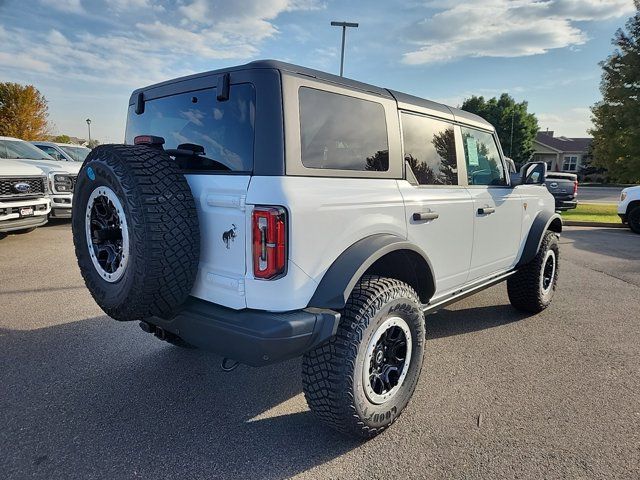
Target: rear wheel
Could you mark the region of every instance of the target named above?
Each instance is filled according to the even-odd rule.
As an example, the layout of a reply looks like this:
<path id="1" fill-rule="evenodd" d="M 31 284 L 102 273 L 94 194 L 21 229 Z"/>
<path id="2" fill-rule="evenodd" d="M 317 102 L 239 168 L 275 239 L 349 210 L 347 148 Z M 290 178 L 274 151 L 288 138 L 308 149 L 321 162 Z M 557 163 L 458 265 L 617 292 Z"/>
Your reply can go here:
<path id="1" fill-rule="evenodd" d="M 305 397 L 312 412 L 325 423 L 342 432 L 362 438 L 370 438 L 381 432 L 395 421 L 409 402 L 418 380 L 423 361 L 425 338 L 425 322 L 421 304 L 414 290 L 404 283 L 394 279 L 371 276 L 365 276 L 355 287 L 344 310 L 336 335 L 330 340 L 304 356 L 302 373 Z"/>
<path id="2" fill-rule="evenodd" d="M 534 313 L 538 313 L 547 308 L 551 302 L 557 286 L 559 259 L 559 252 L 557 235 L 553 232 L 547 231 L 544 236 L 538 252 L 533 260 L 522 267 L 507 280 L 508 295 L 512 305 L 519 310 Z"/>
<path id="3" fill-rule="evenodd" d="M 627 221 L 630 228 L 634 233 L 640 234 L 640 206 L 636 206 L 630 210 L 627 216 Z"/>
<path id="4" fill-rule="evenodd" d="M 80 269 L 86 284 L 96 302 L 109 315 L 118 320 L 136 320 L 153 316 L 167 317 L 187 298 L 195 280 L 199 257 L 199 231 L 195 204 L 188 183 L 173 160 L 164 152 L 144 146 L 104 145 L 96 148 L 89 154 L 78 176 L 73 203 L 72 227 L 75 249 Z"/>

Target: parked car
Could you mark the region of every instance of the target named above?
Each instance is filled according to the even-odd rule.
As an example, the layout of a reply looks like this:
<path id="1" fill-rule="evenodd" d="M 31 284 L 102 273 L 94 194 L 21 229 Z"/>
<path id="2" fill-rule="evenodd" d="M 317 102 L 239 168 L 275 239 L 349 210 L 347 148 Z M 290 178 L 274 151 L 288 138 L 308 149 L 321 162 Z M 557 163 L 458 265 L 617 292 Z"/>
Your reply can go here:
<path id="1" fill-rule="evenodd" d="M 577 199 L 578 189 L 578 182 L 576 174 L 560 172 L 547 172 L 545 184 L 555 199 L 555 207 L 556 211 L 564 211 L 576 208 L 578 203 Z"/>
<path id="2" fill-rule="evenodd" d="M 0 233 L 13 232 L 24 233 L 32 230 L 47 223 L 48 215 L 50 211 L 50 201 L 46 194 L 47 179 L 42 170 L 36 167 L 19 162 L 0 158 Z"/>
<path id="3" fill-rule="evenodd" d="M 272 61 L 260 61 L 241 66 L 195 75 L 136 90 L 130 98 L 125 145 L 102 145 L 92 151 L 80 172 L 72 222 L 76 255 L 85 282 L 99 306 L 115 320 L 142 320 L 142 329 L 174 344 L 205 348 L 234 361 L 259 366 L 303 355 L 302 372 L 304 393 L 311 410 L 325 423 L 343 432 L 369 439 L 391 425 L 407 405 L 417 384 L 426 348 L 425 314 L 504 280 L 513 307 L 533 314 L 550 306 L 556 288 L 561 217 L 554 212 L 554 199 L 544 186 L 546 167 L 541 161 L 524 166 L 520 184 L 512 184 L 494 127 L 478 116 L 423 99 L 298 66 Z"/>
<path id="4" fill-rule="evenodd" d="M 86 157 L 91 150 L 89 148 L 79 145 L 60 143 L 41 141 L 32 141 L 31 143 L 43 151 L 56 160 L 62 161 L 83 162 Z"/>
<path id="5" fill-rule="evenodd" d="M 12 159 L 31 164 L 36 166 L 43 170 L 47 176 L 49 193 L 51 200 L 51 216 L 58 218 L 70 218 L 73 196 L 73 192 L 81 164 L 81 162 L 57 161 L 31 143 L 10 137 L 0 137 L 0 159 Z"/>
<path id="6" fill-rule="evenodd" d="M 640 234 L 640 186 L 633 187 L 629 187 L 622 190 L 620 200 L 617 211 L 623 223 L 628 225 L 633 232 Z"/>

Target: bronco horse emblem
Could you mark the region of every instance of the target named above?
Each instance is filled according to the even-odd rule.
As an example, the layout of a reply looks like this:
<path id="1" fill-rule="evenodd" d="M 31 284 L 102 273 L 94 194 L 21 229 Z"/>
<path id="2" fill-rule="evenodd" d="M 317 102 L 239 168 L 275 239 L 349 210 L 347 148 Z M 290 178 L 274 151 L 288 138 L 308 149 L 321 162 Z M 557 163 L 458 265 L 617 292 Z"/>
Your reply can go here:
<path id="1" fill-rule="evenodd" d="M 237 227 L 235 224 L 232 224 L 232 228 L 229 230 L 224 232 L 222 236 L 222 240 L 223 240 L 227 249 L 231 248 L 230 247 L 230 242 L 233 242 L 237 235 L 236 233 Z"/>

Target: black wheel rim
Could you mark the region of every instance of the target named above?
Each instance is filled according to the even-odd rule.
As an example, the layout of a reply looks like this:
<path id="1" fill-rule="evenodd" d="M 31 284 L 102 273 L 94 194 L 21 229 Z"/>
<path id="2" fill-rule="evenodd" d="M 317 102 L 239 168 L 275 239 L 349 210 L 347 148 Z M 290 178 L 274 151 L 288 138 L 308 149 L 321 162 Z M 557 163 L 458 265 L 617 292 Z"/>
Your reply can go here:
<path id="1" fill-rule="evenodd" d="M 365 393 L 372 402 L 378 404 L 384 403 L 397 393 L 407 373 L 411 354 L 411 336 L 409 328 L 405 321 L 397 316 L 384 321 L 372 338 L 367 349 L 366 363 L 364 367 L 363 375 L 365 382 Z"/>
<path id="2" fill-rule="evenodd" d="M 86 231 L 88 248 L 94 266 L 103 279 L 110 282 L 115 282 L 121 277 L 127 264 L 128 254 L 128 233 L 126 221 L 121 203 L 113 191 L 107 187 L 98 187 L 90 196 L 87 206 Z"/>
<path id="3" fill-rule="evenodd" d="M 541 283 L 543 292 L 547 292 L 550 291 L 554 281 L 555 272 L 556 268 L 556 257 L 554 252 L 550 251 L 547 255 L 545 259 L 542 275 Z"/>

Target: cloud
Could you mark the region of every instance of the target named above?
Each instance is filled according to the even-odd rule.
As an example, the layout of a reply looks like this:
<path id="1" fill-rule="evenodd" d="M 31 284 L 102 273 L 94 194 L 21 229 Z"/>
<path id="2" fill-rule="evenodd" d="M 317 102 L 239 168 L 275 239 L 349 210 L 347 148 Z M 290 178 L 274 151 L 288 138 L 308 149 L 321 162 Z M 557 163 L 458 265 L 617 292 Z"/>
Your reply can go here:
<path id="1" fill-rule="evenodd" d="M 102 85 L 121 85 L 131 88 L 190 73 L 189 65 L 210 60 L 247 60 L 258 55 L 263 42 L 279 33 L 274 21 L 282 13 L 295 10 L 308 10 L 322 7 L 314 0 L 246 0 L 242 2 L 223 0 L 190 0 L 169 3 L 156 0 L 104 0 L 100 3 L 77 0 L 38 0 L 42 6 L 58 11 L 84 13 L 82 25 L 67 29 L 61 28 L 46 30 L 0 26 L 0 37 L 10 38 L 11 42 L 0 41 L 0 67 L 28 73 L 50 72 L 52 76 L 62 81 L 77 80 L 98 82 Z M 100 19 L 105 10 L 113 12 L 116 19 Z"/>
<path id="2" fill-rule="evenodd" d="M 535 114 L 539 122 L 540 129 L 543 130 L 549 129 L 555 132 L 555 136 L 580 137 L 584 137 L 588 135 L 588 129 L 592 128 L 591 117 L 591 112 L 589 108 L 581 107 L 570 108 L 558 113 L 544 112 Z"/>
<path id="3" fill-rule="evenodd" d="M 41 4 L 59 11 L 70 13 L 82 14 L 86 12 L 85 11 L 82 5 L 80 0 L 41 0 Z"/>
<path id="4" fill-rule="evenodd" d="M 426 7 L 438 10 L 435 14 L 417 21 L 406 27 L 405 38 L 416 47 L 403 55 L 403 62 L 412 65 L 452 61 L 467 57 L 515 57 L 542 54 L 552 49 L 581 45 L 588 41 L 588 37 L 576 22 L 596 21 L 623 16 L 635 10 L 630 0 L 552 0 L 533 2 L 529 0 L 488 0 L 481 2 L 471 2 L 460 0 L 444 0 L 424 3 Z"/>

